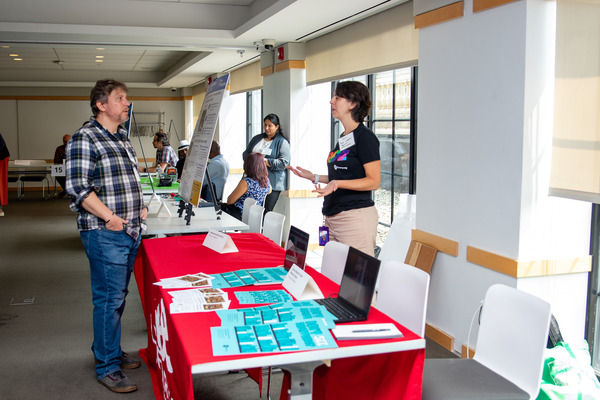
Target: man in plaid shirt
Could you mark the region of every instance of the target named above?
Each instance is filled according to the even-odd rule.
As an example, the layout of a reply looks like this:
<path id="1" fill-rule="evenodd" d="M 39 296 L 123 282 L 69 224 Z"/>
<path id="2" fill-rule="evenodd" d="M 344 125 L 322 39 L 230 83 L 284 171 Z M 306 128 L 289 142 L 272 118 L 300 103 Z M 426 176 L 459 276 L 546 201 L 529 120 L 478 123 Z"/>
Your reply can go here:
<path id="1" fill-rule="evenodd" d="M 138 368 L 141 362 L 130 357 L 122 351 L 120 344 L 121 334 L 121 320 L 131 274 L 141 237 L 141 229 L 147 215 L 147 208 L 143 202 L 136 154 L 127 136 L 127 131 L 120 125 L 128 120 L 130 103 L 127 99 L 127 88 L 125 84 L 112 80 L 102 80 L 97 82 L 90 95 L 90 102 L 94 116 L 76 132 L 68 143 L 66 153 L 66 190 L 72 197 L 70 208 L 78 213 L 77 224 L 90 265 L 93 302 L 93 324 L 94 338 L 92 349 L 96 362 L 97 381 L 115 392 L 131 392 L 137 389 L 137 385 L 123 374 L 122 369 Z"/>
<path id="2" fill-rule="evenodd" d="M 176 167 L 178 161 L 178 157 L 174 150 L 171 146 L 167 135 L 163 132 L 159 132 L 155 134 L 153 141 L 153 146 L 157 149 L 156 154 L 156 162 L 154 166 L 149 168 L 140 168 L 140 172 L 148 172 L 152 173 L 157 172 L 158 165 L 160 165 L 162 171 L 166 171 L 168 167 Z"/>

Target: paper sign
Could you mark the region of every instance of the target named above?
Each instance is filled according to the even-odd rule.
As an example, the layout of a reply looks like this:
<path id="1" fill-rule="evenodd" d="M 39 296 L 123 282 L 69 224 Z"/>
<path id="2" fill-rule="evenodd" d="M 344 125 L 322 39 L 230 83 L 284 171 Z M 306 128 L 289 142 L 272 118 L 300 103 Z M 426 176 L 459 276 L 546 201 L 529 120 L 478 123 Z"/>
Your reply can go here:
<path id="1" fill-rule="evenodd" d="M 214 230 L 210 230 L 207 234 L 205 239 L 203 245 L 221 254 L 225 253 L 238 252 L 237 248 L 233 242 L 230 236 L 224 233 Z"/>
<path id="2" fill-rule="evenodd" d="M 51 176 L 65 176 L 65 165 L 63 164 L 53 164 L 51 168 Z"/>
<path id="3" fill-rule="evenodd" d="M 180 178 L 179 195 L 183 200 L 198 206 L 200 198 L 201 187 L 204 181 L 206 168 L 211 147 L 219 116 L 219 113 L 222 101 L 228 91 L 229 73 L 214 80 L 209 86 L 204 98 L 201 109 L 184 164 L 183 171 Z"/>
<path id="4" fill-rule="evenodd" d="M 298 300 L 302 300 L 322 298 L 324 297 L 313 279 L 304 271 L 294 264 L 293 264 L 285 278 L 283 283 L 283 287 Z"/>
<path id="5" fill-rule="evenodd" d="M 148 213 L 148 216 L 153 217 L 158 217 L 162 214 L 166 214 L 167 216 L 172 217 L 171 210 L 170 212 L 169 208 L 164 201 L 159 198 L 157 199 L 159 206 L 156 212 Z M 150 203 L 153 202 L 151 198 Z"/>

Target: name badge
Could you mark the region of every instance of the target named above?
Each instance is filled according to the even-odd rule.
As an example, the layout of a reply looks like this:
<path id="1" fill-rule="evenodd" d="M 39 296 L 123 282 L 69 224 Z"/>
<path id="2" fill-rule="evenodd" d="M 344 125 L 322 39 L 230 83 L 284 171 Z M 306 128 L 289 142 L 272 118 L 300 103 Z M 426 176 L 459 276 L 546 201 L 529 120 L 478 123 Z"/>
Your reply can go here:
<path id="1" fill-rule="evenodd" d="M 266 156 L 270 156 L 272 152 L 272 149 L 270 148 L 263 148 L 261 152 L 262 154 L 262 155 Z"/>
<path id="2" fill-rule="evenodd" d="M 341 137 L 340 137 L 339 141 L 339 145 L 340 151 L 342 151 L 347 149 L 351 147 L 355 144 L 353 132 L 352 132 L 348 134 Z"/>

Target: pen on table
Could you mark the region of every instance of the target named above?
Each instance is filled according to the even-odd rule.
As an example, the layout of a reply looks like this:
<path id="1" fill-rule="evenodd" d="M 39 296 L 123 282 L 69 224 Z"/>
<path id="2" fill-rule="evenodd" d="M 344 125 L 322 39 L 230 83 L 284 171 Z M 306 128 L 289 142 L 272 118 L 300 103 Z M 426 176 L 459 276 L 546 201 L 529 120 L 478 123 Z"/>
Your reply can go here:
<path id="1" fill-rule="evenodd" d="M 376 332 L 389 331 L 390 329 L 385 328 L 383 329 L 374 329 L 356 330 L 352 331 L 352 333 L 356 333 L 371 332 Z"/>

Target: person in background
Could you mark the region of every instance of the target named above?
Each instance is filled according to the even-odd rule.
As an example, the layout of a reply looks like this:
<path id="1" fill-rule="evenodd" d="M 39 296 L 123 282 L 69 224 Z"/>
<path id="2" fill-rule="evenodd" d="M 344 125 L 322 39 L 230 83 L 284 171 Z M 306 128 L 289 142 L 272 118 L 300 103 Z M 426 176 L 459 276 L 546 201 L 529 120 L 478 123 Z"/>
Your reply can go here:
<path id="1" fill-rule="evenodd" d="M 53 163 L 55 164 L 63 164 L 65 159 L 66 149 L 66 144 L 72 136 L 67 134 L 62 137 L 63 144 L 57 147 L 55 151 Z M 55 177 L 56 181 L 61 185 L 62 191 L 58 194 L 58 198 L 63 198 L 66 194 L 66 186 L 65 182 L 66 178 L 62 176 Z"/>
<path id="2" fill-rule="evenodd" d="M 287 189 L 287 172 L 286 168 L 290 163 L 290 146 L 288 140 L 284 137 L 281 129 L 279 117 L 275 114 L 268 114 L 264 119 L 264 128 L 265 132 L 255 136 L 251 139 L 246 149 L 243 153 L 244 160 L 248 154 L 252 152 L 260 153 L 264 156 L 269 175 L 269 180 L 273 189 L 265 201 L 265 211 L 272 211 L 278 199 L 281 192 Z"/>
<path id="3" fill-rule="evenodd" d="M 10 154 L 7 146 L 1 134 L 0 135 L 0 217 L 3 217 L 5 214 L 2 208 L 8 204 L 8 166 Z"/>
<path id="4" fill-rule="evenodd" d="M 313 181 L 319 197 L 324 196 L 322 211 L 325 217 L 325 226 L 329 228 L 329 238 L 356 248 L 373 256 L 377 237 L 378 215 L 372 196 L 372 191 L 380 187 L 380 164 L 379 141 L 375 134 L 362 123 L 368 114 L 372 104 L 368 88 L 364 84 L 354 81 L 346 81 L 338 84 L 330 102 L 332 115 L 342 123 L 344 130 L 339 140 L 329 154 L 327 161 L 328 175 L 319 175 L 300 167 L 288 167 L 295 175 Z"/>
<path id="5" fill-rule="evenodd" d="M 266 197 L 271 191 L 271 186 L 269 181 L 267 168 L 262 155 L 258 153 L 249 153 L 244 160 L 244 177 L 233 191 L 228 197 L 227 202 L 222 204 L 222 210 L 242 221 L 243 208 L 245 199 L 249 197 L 254 198 L 258 205 L 263 205 Z"/>
<path id="6" fill-rule="evenodd" d="M 229 174 L 229 165 L 227 161 L 221 153 L 219 142 L 213 140 L 211 146 L 207 168 L 210 178 L 215 188 L 217 200 L 221 201 L 225 184 Z M 208 201 L 212 201 L 212 197 L 208 188 L 208 181 L 206 178 L 203 183 L 202 192 L 205 195 L 201 196 Z"/>
<path id="7" fill-rule="evenodd" d="M 177 168 L 176 167 L 178 160 L 177 154 L 176 154 L 174 149 L 170 145 L 170 143 L 167 135 L 163 132 L 159 132 L 155 134 L 153 141 L 153 146 L 157 149 L 156 154 L 156 162 L 153 167 L 145 168 L 140 168 L 140 172 L 157 172 L 157 167 L 160 165 L 161 170 L 164 172 L 169 167 Z"/>
<path id="8" fill-rule="evenodd" d="M 189 142 L 186 140 L 180 140 L 178 146 L 178 156 L 179 158 L 176 165 L 178 181 L 180 181 L 187 154 L 189 147 Z"/>
<path id="9" fill-rule="evenodd" d="M 77 223 L 90 266 L 93 312 L 93 340 L 92 349 L 96 362 L 96 373 L 98 381 L 112 391 L 121 393 L 136 391 L 138 386 L 121 371 L 139 367 L 141 362 L 128 356 L 121 348 L 121 319 L 125 306 L 129 283 L 141 237 L 141 231 L 148 212 L 143 200 L 136 153 L 127 135 L 127 131 L 121 124 L 127 121 L 129 104 L 126 84 L 112 80 L 99 80 L 91 91 L 90 99 L 93 115 L 88 122 L 75 133 L 66 145 L 66 189 L 71 198 L 70 210 L 78 212 Z"/>

